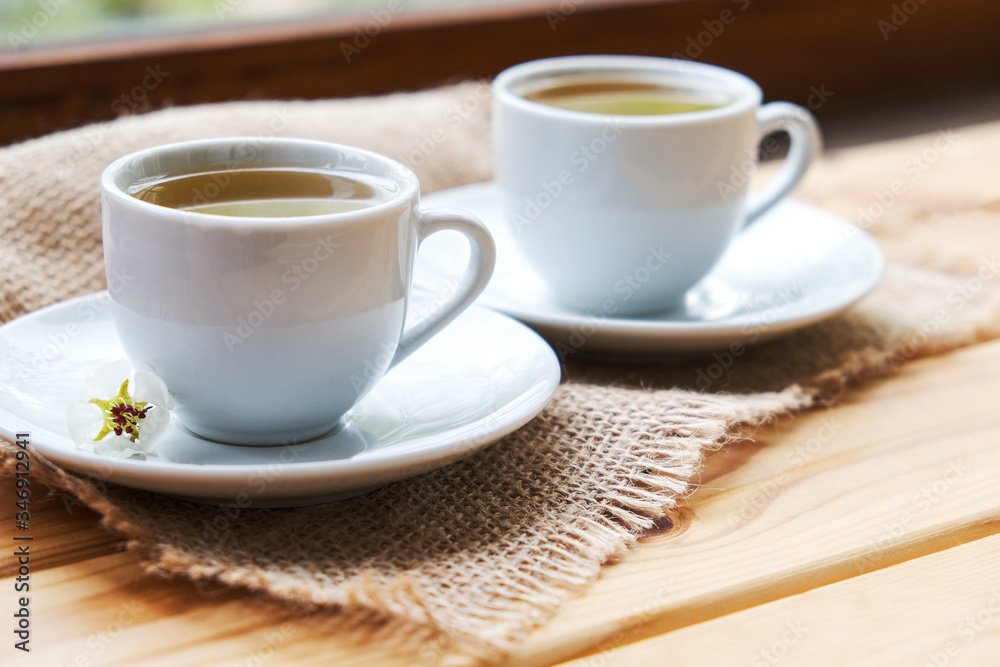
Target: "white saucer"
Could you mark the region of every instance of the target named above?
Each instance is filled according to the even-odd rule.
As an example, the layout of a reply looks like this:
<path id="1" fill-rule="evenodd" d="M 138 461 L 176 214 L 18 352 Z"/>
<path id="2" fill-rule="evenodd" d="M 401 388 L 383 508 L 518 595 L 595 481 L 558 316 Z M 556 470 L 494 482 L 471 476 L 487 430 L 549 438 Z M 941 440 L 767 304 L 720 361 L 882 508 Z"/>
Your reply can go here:
<path id="1" fill-rule="evenodd" d="M 560 367 L 550 347 L 531 330 L 504 315 L 474 306 L 390 373 L 348 416 L 345 428 L 335 434 L 303 444 L 280 447 L 242 447 L 209 442 L 189 434 L 174 419 L 157 444 L 156 454 L 146 460 L 112 459 L 77 449 L 67 434 L 66 411 L 71 400 L 86 399 L 84 380 L 108 361 L 124 357 L 111 317 L 106 291 L 48 306 L 0 326 L 0 434 L 13 441 L 16 433 L 29 433 L 29 449 L 72 471 L 113 483 L 208 503 L 252 503 L 256 507 L 305 505 L 355 496 L 394 481 L 417 475 L 464 457 L 496 441 L 525 424 L 546 406 L 560 380 Z"/>
<path id="2" fill-rule="evenodd" d="M 857 301 L 877 284 L 884 266 L 883 254 L 875 241 L 866 232 L 827 212 L 796 201 L 784 201 L 738 236 L 712 272 L 689 292 L 684 305 L 644 319 L 615 318 L 599 311 L 582 312 L 560 305 L 518 251 L 497 207 L 494 184 L 484 183 L 434 193 L 423 198 L 423 208 L 451 207 L 475 214 L 491 229 L 498 247 L 498 263 L 492 281 L 478 303 L 522 320 L 555 344 L 560 356 L 570 352 L 634 355 L 668 354 L 709 351 L 764 341 L 827 318 Z M 464 264 L 467 251 L 460 239 L 440 234 L 427 240 L 421 252 L 422 270 L 452 276 Z"/>

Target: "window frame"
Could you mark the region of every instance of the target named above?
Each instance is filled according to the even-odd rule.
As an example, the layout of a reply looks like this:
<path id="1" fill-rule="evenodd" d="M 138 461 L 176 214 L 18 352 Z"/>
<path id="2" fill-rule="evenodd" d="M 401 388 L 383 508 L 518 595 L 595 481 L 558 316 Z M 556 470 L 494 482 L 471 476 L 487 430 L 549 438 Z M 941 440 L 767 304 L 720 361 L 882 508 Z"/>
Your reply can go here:
<path id="1" fill-rule="evenodd" d="M 350 20 L 264 26 L 0 53 L 0 143 L 6 144 L 58 130 L 166 106 L 251 99 L 321 99 L 417 90 L 462 80 L 489 78 L 510 65 L 537 58 L 580 53 L 620 53 L 686 57 L 736 69 L 759 81 L 768 99 L 784 99 L 809 106 L 818 116 L 849 105 L 904 94 L 937 93 L 1000 84 L 1000 41 L 995 38 L 995 26 L 1000 25 L 1000 4 L 987 0 L 950 0 L 946 3 L 913 0 L 879 3 L 863 0 L 553 0 L 530 5 L 495 6 L 413 14 L 399 13 L 379 22 L 374 14 Z"/>

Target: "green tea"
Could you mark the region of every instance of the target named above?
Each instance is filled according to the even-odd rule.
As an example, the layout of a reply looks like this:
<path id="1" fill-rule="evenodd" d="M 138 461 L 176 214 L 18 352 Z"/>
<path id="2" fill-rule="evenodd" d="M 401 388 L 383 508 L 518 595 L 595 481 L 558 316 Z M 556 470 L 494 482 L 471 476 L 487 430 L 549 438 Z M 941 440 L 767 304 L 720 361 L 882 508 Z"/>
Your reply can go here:
<path id="1" fill-rule="evenodd" d="M 191 212 L 238 217 L 298 217 L 341 213 L 372 206 L 390 198 L 390 192 L 380 185 L 322 170 L 290 169 L 248 169 L 242 170 L 204 172 L 169 176 L 135 186 L 128 194 L 150 203 Z"/>
<path id="2" fill-rule="evenodd" d="M 598 81 L 590 80 L 559 84 L 532 91 L 524 95 L 525 99 L 567 110 L 610 115 L 663 115 L 708 110 L 723 106 L 722 102 L 695 91 L 651 83 L 628 81 Z"/>
<path id="3" fill-rule="evenodd" d="M 217 202 L 199 205 L 184 207 L 185 211 L 236 217 L 297 217 L 347 212 L 368 207 L 370 203 L 363 201 L 355 201 L 327 198 L 274 198 L 272 199 L 250 199 L 238 201 Z"/>

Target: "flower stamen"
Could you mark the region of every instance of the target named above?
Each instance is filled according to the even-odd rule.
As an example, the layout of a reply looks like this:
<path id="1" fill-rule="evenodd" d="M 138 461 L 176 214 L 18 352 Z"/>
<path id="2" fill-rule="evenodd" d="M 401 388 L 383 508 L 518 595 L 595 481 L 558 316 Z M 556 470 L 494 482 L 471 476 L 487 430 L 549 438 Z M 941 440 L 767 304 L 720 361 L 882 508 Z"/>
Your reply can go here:
<path id="1" fill-rule="evenodd" d="M 92 440 L 99 441 L 112 432 L 117 436 L 126 435 L 132 442 L 136 442 L 140 435 L 141 421 L 145 418 L 147 413 L 153 406 L 146 402 L 133 400 L 128 391 L 128 378 L 121 385 L 117 395 L 108 400 L 92 398 L 88 402 L 98 406 L 104 414 L 104 421 L 100 431 Z"/>

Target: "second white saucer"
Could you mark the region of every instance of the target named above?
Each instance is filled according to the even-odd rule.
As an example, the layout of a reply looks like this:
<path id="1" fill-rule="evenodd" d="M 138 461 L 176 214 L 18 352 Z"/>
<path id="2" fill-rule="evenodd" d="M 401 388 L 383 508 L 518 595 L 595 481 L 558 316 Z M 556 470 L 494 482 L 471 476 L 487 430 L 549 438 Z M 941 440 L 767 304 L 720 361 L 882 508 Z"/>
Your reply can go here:
<path id="1" fill-rule="evenodd" d="M 785 200 L 737 237 L 712 272 L 689 292 L 684 304 L 647 318 L 625 319 L 599 309 L 580 311 L 561 305 L 520 254 L 498 208 L 494 183 L 484 183 L 437 192 L 422 198 L 422 206 L 456 208 L 475 214 L 488 226 L 498 245 L 498 264 L 489 286 L 478 303 L 518 318 L 555 344 L 557 352 L 644 355 L 702 352 L 762 342 L 832 316 L 867 294 L 881 278 L 885 260 L 878 245 L 868 234 L 835 215 L 803 203 Z M 466 249 L 460 239 L 441 234 L 424 242 L 416 270 L 433 279 L 447 280 L 464 266 Z"/>

